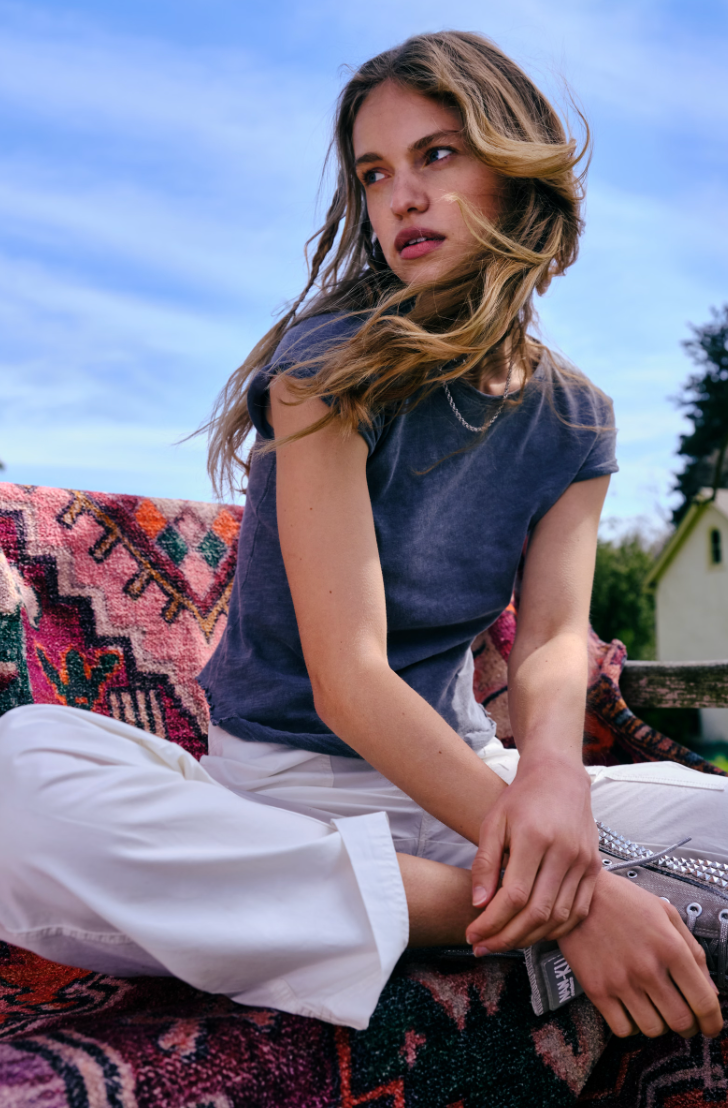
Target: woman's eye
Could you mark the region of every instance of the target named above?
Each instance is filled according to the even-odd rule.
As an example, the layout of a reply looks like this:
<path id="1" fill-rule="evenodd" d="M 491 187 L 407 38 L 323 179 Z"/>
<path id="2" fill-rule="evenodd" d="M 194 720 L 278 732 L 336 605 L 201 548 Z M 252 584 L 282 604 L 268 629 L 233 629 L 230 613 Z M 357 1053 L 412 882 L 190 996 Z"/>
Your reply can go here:
<path id="1" fill-rule="evenodd" d="M 365 185 L 373 184 L 384 177 L 384 173 L 380 170 L 373 169 L 366 171 L 363 175 L 363 181 Z"/>
<path id="2" fill-rule="evenodd" d="M 443 160 L 455 152 L 453 148 L 447 147 L 437 147 L 428 151 L 425 158 L 426 164 L 431 164 L 435 162 Z"/>

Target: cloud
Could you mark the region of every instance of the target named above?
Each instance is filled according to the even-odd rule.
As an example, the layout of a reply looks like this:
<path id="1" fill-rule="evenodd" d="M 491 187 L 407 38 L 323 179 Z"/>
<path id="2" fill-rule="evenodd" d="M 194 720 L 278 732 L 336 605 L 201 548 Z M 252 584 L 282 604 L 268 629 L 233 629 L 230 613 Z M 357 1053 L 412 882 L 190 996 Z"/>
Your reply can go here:
<path id="1" fill-rule="evenodd" d="M 281 239 L 296 241 L 301 221 L 289 212 L 261 224 L 251 216 L 236 221 L 235 205 L 218 202 L 211 211 L 202 197 L 172 196 L 156 184 L 145 188 L 127 181 L 117 182 L 100 173 L 98 179 L 74 185 L 61 174 L 49 175 L 43 162 L 0 160 L 0 217 L 7 237 L 42 256 L 63 255 L 82 271 L 112 257 L 118 265 L 130 266 L 137 282 L 143 272 L 146 284 L 164 281 L 175 286 L 180 294 L 189 289 L 208 302 L 218 301 L 270 304 L 281 295 L 281 275 L 276 256 Z M 291 293 L 304 281 L 304 267 L 300 242 L 298 272 Z"/>
<path id="2" fill-rule="evenodd" d="M 451 0 L 445 10 L 439 0 L 401 0 L 394 6 L 387 0 L 371 0 L 365 5 L 342 5 L 336 0 L 305 6 L 310 18 L 314 13 L 319 27 L 345 28 L 361 42 L 361 52 L 389 47 L 409 34 L 446 27 L 480 31 L 493 39 L 546 85 L 558 92 L 563 75 L 574 85 L 578 95 L 588 102 L 592 98 L 629 119 L 674 129 L 676 124 L 687 121 L 702 134 L 714 139 L 714 128 L 728 121 L 725 58 L 728 48 L 728 22 L 724 5 L 715 5 L 702 27 L 696 11 L 680 6 L 672 8 L 660 0 L 553 0 L 512 0 L 506 5 L 480 0 Z"/>
<path id="3" fill-rule="evenodd" d="M 31 453 L 36 457 L 69 426 L 75 458 L 99 458 L 93 443 L 98 439 L 97 428 L 115 425 L 120 438 L 134 433 L 134 427 L 172 427 L 164 441 L 170 442 L 193 430 L 205 417 L 219 388 L 254 340 L 257 333 L 224 316 L 207 315 L 162 302 L 97 289 L 47 272 L 42 267 L 16 264 L 7 269 L 0 265 L 0 317 L 4 351 L 0 361 L 3 400 L 0 410 L 0 456 L 8 466 Z M 134 448 L 143 467 L 147 439 L 140 437 Z M 112 442 L 114 437 L 105 429 L 102 436 Z"/>
<path id="4" fill-rule="evenodd" d="M 194 151 L 205 151 L 226 162 L 246 162 L 261 146 L 272 171 L 268 184 L 288 158 L 286 144 L 269 131 L 270 118 L 286 119 L 292 136 L 314 133 L 321 124 L 320 94 L 326 83 L 309 74 L 302 91 L 300 76 L 266 66 L 242 48 L 175 48 L 161 39 L 106 34 L 97 26 L 77 22 L 69 29 L 64 21 L 47 18 L 41 27 L 7 23 L 0 44 L 0 98 L 14 110 L 57 122 L 68 132 L 113 130 L 144 144 L 152 143 L 174 148 L 176 161 L 185 154 L 185 143 L 193 142 Z"/>
<path id="5" fill-rule="evenodd" d="M 120 468 L 130 472 L 146 472 L 152 464 L 155 469 L 168 471 L 184 463 L 204 466 L 205 443 L 203 438 L 181 443 L 181 439 L 189 433 L 189 427 L 139 424 L 102 420 L 75 422 L 69 419 L 43 426 L 43 434 L 31 439 L 24 430 L 10 428 L 4 435 L 4 449 L 10 449 L 14 465 L 19 467 L 62 464 L 79 467 L 87 466 L 91 457 L 108 469 Z"/>
<path id="6" fill-rule="evenodd" d="M 85 337 L 92 343 L 103 342 L 103 348 L 112 350 L 115 343 L 128 339 L 157 354 L 197 359 L 234 342 L 236 331 L 229 321 L 182 306 L 164 302 L 164 298 L 108 291 L 73 279 L 71 275 L 55 273 L 49 268 L 15 260 L 6 263 L 0 258 L 0 294 L 4 299 L 3 310 L 9 315 L 12 308 L 17 312 L 16 319 L 30 330 L 36 313 L 46 314 L 49 325 L 63 328 L 69 324 L 83 323 Z M 45 345 L 49 336 L 38 336 Z M 56 336 L 51 333 L 50 338 L 54 344 Z M 58 357 L 63 358 L 63 351 L 58 351 Z"/>

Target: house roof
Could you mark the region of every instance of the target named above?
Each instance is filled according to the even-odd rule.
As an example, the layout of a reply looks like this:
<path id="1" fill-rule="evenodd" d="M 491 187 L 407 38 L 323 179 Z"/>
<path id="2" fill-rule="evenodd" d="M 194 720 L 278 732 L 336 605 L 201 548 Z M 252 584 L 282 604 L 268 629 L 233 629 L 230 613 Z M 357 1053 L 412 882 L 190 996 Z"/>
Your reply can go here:
<path id="1" fill-rule="evenodd" d="M 728 489 L 719 489 L 716 494 L 714 505 L 728 520 Z"/>
<path id="2" fill-rule="evenodd" d="M 711 505 L 716 509 L 728 520 L 728 489 L 718 489 L 714 498 L 712 489 L 704 488 L 695 498 L 689 509 L 657 558 L 644 582 L 647 587 L 656 585 L 660 578 L 671 563 L 699 521 Z"/>

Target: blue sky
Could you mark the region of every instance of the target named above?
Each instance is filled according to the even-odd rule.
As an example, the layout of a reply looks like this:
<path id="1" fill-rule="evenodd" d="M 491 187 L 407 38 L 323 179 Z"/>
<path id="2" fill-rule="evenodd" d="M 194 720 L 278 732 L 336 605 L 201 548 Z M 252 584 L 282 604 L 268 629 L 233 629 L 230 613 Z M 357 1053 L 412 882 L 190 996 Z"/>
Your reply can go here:
<path id="1" fill-rule="evenodd" d="M 668 512 L 681 417 L 671 400 L 691 368 L 679 343 L 728 296 L 728 6 L 725 2 L 571 1 L 371 0 L 366 4 L 184 0 L 6 3 L 0 2 L 0 452 L 7 480 L 203 499 L 210 498 L 202 441 L 173 446 L 203 419 L 224 380 L 304 280 L 303 243 L 316 225 L 318 180 L 332 107 L 346 69 L 414 32 L 451 27 L 483 31 L 514 57 L 559 101 L 567 80 L 589 118 L 595 142 L 581 258 L 539 304 L 544 338 L 569 356 L 616 400 L 621 471 L 613 480 L 606 515 L 656 525 Z"/>

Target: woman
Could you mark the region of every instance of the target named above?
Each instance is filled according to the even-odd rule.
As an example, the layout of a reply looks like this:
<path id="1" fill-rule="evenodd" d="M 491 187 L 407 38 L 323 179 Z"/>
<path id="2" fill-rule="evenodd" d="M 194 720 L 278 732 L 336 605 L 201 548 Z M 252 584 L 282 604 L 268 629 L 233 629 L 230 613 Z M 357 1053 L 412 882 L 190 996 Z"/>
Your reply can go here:
<path id="1" fill-rule="evenodd" d="M 614 464 L 611 407 L 598 390 L 529 335 L 533 297 L 575 260 L 580 229 L 579 153 L 546 100 L 513 62 L 478 35 L 451 33 L 418 36 L 363 65 L 342 92 L 336 123 L 338 185 L 301 299 L 228 382 L 211 425 L 211 472 L 220 480 L 233 475 L 247 433 L 256 428 L 237 572 L 226 633 L 201 678 L 211 707 L 210 754 L 200 766 L 176 747 L 118 723 L 69 709 L 32 707 L 11 711 L 0 724 L 4 793 L 1 935 L 46 956 L 110 972 L 172 972 L 204 989 L 358 1027 L 364 1026 L 403 947 L 468 941 L 479 956 L 554 938 L 616 1034 L 718 1033 L 723 1022 L 702 951 L 672 906 L 600 868 L 594 816 L 641 843 L 664 848 L 684 829 L 700 854 L 721 854 L 727 809 L 723 782 L 673 765 L 584 770 L 581 757 L 589 602 L 599 515 Z M 509 702 L 518 751 L 505 751 L 473 696 L 471 642 L 508 604 L 524 541 L 528 540 L 517 634 L 509 666 Z"/>

